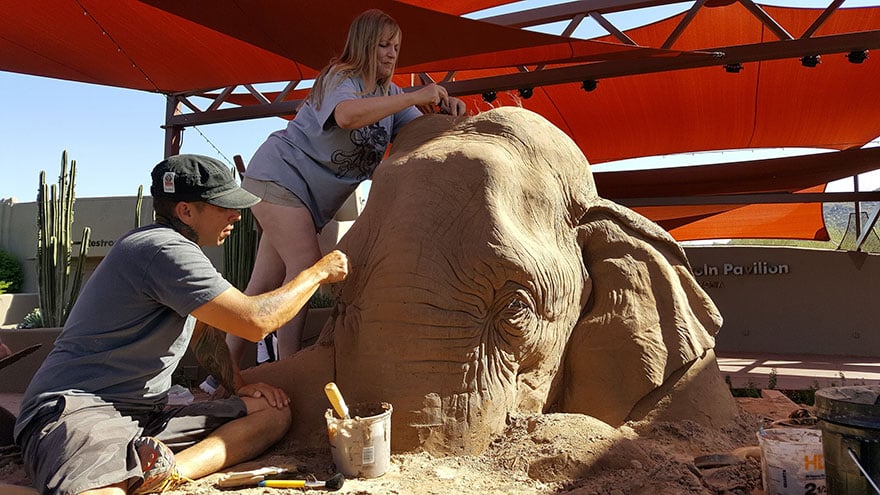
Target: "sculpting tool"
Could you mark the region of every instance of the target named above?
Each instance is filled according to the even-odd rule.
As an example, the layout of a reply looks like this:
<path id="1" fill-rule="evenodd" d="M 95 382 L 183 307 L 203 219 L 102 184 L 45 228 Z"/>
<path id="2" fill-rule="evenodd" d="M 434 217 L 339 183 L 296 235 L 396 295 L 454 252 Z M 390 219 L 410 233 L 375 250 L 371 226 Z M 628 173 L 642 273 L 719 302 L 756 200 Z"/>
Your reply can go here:
<path id="1" fill-rule="evenodd" d="M 350 419 L 348 408 L 337 386 L 334 382 L 329 382 L 325 387 L 325 392 L 339 417 L 343 419 Z"/>
<path id="2" fill-rule="evenodd" d="M 343 473 L 336 473 L 325 481 L 290 480 L 275 480 L 271 479 L 260 481 L 257 486 L 261 487 L 280 488 L 325 488 L 330 491 L 338 491 L 343 485 L 345 479 Z"/>
<path id="3" fill-rule="evenodd" d="M 229 488 L 247 486 L 254 486 L 261 481 L 265 481 L 266 477 L 286 473 L 289 471 L 283 468 L 271 466 L 249 471 L 225 473 L 218 481 L 218 486 L 222 488 Z"/>

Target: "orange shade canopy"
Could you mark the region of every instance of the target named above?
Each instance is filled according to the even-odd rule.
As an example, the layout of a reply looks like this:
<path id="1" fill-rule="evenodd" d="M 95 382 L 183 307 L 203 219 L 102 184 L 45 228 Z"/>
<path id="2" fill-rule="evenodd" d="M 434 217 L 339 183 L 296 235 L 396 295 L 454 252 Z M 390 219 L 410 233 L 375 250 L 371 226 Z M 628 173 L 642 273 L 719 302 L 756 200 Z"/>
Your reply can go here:
<path id="1" fill-rule="evenodd" d="M 473 113 L 500 105 L 520 105 L 543 115 L 573 138 L 593 165 L 622 159 L 688 152 L 750 148 L 813 147 L 834 150 L 855 150 L 880 135 L 880 59 L 851 63 L 845 50 L 880 49 L 880 7 L 840 8 L 823 17 L 823 9 L 761 7 L 779 26 L 771 26 L 740 2 L 706 2 L 700 9 L 626 31 L 633 45 L 613 36 L 582 40 L 464 18 L 460 15 L 510 2 L 493 0 L 377 0 L 369 5 L 391 13 L 405 33 L 396 81 L 404 85 L 419 84 L 419 71 L 450 86 L 484 88 L 460 93 Z M 242 84 L 309 79 L 341 49 L 349 22 L 366 7 L 357 0 L 250 0 L 246 2 L 231 0 L 63 0 L 27 2 L 0 0 L 0 70 L 170 94 L 204 92 Z M 810 165 L 808 161 L 719 165 L 700 173 L 646 171 L 630 172 L 626 184 L 610 187 L 616 176 L 597 174 L 601 193 L 607 197 L 661 197 L 678 188 L 677 196 L 709 195 L 714 183 L 738 184 L 741 194 L 775 190 L 779 177 L 791 178 L 784 191 L 815 191 L 829 178 L 880 168 L 875 161 L 851 166 L 843 159 Z M 778 205 L 638 206 L 639 211 L 670 229 L 679 239 L 762 236 L 818 238 L 824 230 L 818 204 L 786 205 L 793 212 L 784 215 Z M 792 53 L 790 46 L 816 47 L 855 33 L 865 43 L 823 54 L 817 67 L 804 67 L 798 58 L 808 52 L 780 58 L 772 53 Z M 487 83 L 525 74 L 535 81 L 529 99 L 499 82 L 495 100 L 488 104 L 480 94 L 493 88 Z M 554 78 L 564 70 L 598 81 L 593 91 L 584 91 L 580 81 Z M 713 54 L 756 54 L 755 60 L 721 59 L 706 65 Z M 669 3 L 667 2 L 582 2 L 585 13 L 592 5 Z M 227 99 L 244 106 L 259 102 L 247 95 Z M 741 64 L 741 71 L 724 71 L 721 64 Z M 302 98 L 302 89 L 286 98 Z M 822 26 L 810 31 L 819 18 Z"/>

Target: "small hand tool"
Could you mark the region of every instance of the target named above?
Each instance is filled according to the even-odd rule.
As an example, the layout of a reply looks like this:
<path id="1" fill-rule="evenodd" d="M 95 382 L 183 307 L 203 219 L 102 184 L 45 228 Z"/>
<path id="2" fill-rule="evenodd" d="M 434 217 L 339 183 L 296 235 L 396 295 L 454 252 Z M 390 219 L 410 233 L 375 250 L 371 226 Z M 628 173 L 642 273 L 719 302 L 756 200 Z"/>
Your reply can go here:
<path id="1" fill-rule="evenodd" d="M 217 483 L 220 488 L 228 488 L 248 486 L 256 486 L 259 482 L 264 481 L 267 477 L 277 475 L 288 472 L 288 470 L 280 467 L 264 467 L 255 470 L 226 473 L 219 479 Z"/>
<path id="2" fill-rule="evenodd" d="M 325 488 L 329 491 L 338 491 L 343 485 L 345 479 L 343 473 L 336 473 L 325 481 L 291 480 L 271 479 L 260 481 L 257 486 L 261 487 L 280 488 Z"/>

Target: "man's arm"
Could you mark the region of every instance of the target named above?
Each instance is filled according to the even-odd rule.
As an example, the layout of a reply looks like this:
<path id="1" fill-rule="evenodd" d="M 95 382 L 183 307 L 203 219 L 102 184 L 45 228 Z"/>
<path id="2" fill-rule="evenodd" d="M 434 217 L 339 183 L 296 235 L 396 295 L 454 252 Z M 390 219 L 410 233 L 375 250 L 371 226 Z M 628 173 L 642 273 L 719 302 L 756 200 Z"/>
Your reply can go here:
<path id="1" fill-rule="evenodd" d="M 348 272 L 348 259 L 341 251 L 333 250 L 310 267 L 304 270 L 294 279 L 280 288 L 259 295 L 249 296 L 232 287 L 193 311 L 192 315 L 211 326 L 253 342 L 257 342 L 294 317 L 308 301 L 321 284 L 337 282 L 344 279 Z"/>

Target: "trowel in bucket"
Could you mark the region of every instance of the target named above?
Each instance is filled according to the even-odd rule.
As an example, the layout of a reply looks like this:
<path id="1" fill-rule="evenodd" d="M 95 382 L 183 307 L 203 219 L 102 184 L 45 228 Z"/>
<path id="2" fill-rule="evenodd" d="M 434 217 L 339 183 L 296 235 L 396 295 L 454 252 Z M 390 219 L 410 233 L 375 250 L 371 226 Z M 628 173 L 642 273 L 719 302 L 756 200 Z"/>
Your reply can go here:
<path id="1" fill-rule="evenodd" d="M 325 392 L 334 409 L 341 419 L 350 419 L 348 408 L 337 386 L 334 382 L 328 382 L 325 387 Z"/>

